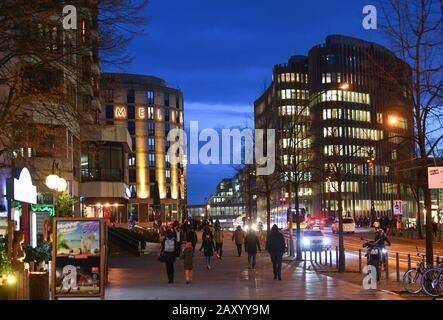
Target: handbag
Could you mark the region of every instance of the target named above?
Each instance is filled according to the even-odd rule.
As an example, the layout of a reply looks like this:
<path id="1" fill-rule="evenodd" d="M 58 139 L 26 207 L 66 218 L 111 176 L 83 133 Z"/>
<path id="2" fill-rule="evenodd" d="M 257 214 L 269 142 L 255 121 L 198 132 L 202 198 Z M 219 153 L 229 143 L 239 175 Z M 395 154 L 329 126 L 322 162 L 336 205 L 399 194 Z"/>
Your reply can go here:
<path id="1" fill-rule="evenodd" d="M 165 262 L 164 256 L 163 252 L 161 252 L 158 257 L 157 260 L 160 262 Z"/>

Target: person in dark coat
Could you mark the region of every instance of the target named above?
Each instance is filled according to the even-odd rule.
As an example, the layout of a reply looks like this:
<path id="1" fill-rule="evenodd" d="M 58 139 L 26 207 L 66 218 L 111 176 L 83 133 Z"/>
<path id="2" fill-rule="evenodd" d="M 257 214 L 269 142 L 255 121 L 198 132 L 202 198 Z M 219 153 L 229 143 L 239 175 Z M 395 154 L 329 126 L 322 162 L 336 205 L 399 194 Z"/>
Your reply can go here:
<path id="1" fill-rule="evenodd" d="M 273 266 L 274 280 L 278 279 L 281 280 L 281 275 L 282 257 L 286 250 L 286 246 L 283 234 L 279 232 L 277 225 L 274 224 L 270 231 L 269 238 L 267 244 L 267 249 L 270 255 Z"/>
<path id="2" fill-rule="evenodd" d="M 206 235 L 209 235 L 212 241 L 214 238 L 210 228 L 208 224 L 204 229 L 202 233 L 202 240 L 203 242 L 206 237 Z"/>
<path id="3" fill-rule="evenodd" d="M 198 240 L 197 234 L 194 227 L 190 227 L 192 228 L 188 231 L 187 237 L 187 241 L 192 243 L 193 252 L 195 252 L 195 248 Z"/>
<path id="4" fill-rule="evenodd" d="M 193 246 L 191 242 L 187 242 L 183 251 L 180 258 L 184 260 L 184 268 L 185 272 L 186 284 L 188 284 L 192 282 L 193 268 L 193 263 L 194 253 Z"/>
<path id="5" fill-rule="evenodd" d="M 174 265 L 176 258 L 177 244 L 174 232 L 169 229 L 166 232 L 166 237 L 163 239 L 161 249 L 161 254 L 165 263 L 166 267 L 166 271 L 168 279 L 168 283 L 174 283 Z"/>
<path id="6" fill-rule="evenodd" d="M 215 245 L 213 240 L 210 234 L 206 234 L 204 239 L 200 248 L 200 250 L 201 252 L 204 248 L 204 254 L 206 261 L 206 266 L 209 271 L 211 268 L 210 266 L 211 258 L 213 255 L 215 249 Z"/>
<path id="7" fill-rule="evenodd" d="M 248 259 L 249 269 L 255 269 L 256 263 L 256 259 L 257 249 L 261 252 L 260 242 L 258 237 L 254 231 L 250 229 L 246 236 L 245 241 L 245 250 L 247 251 L 248 255 Z"/>

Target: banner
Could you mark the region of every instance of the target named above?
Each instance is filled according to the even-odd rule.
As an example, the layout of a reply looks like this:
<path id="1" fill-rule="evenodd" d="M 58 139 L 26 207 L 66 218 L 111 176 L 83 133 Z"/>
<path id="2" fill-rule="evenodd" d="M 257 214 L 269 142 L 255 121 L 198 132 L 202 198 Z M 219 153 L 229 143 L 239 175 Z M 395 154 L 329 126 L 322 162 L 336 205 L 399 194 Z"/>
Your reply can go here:
<path id="1" fill-rule="evenodd" d="M 393 214 L 396 215 L 402 215 L 402 201 L 400 200 L 393 200 Z"/>
<path id="2" fill-rule="evenodd" d="M 55 235 L 53 249 L 53 259 L 52 278 L 54 298 L 61 297 L 104 297 L 104 266 L 103 223 L 101 219 L 55 219 L 54 224 Z"/>
<path id="3" fill-rule="evenodd" d="M 443 167 L 429 167 L 428 170 L 428 185 L 429 189 L 443 189 Z"/>

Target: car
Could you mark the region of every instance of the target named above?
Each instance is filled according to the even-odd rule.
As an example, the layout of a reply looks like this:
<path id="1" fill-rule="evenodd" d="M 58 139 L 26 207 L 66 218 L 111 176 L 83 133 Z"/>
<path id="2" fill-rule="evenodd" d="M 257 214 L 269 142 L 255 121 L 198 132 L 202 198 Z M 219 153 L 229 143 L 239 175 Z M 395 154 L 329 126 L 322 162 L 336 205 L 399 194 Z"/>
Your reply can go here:
<path id="1" fill-rule="evenodd" d="M 301 249 L 304 251 L 314 251 L 327 250 L 331 248 L 331 241 L 329 238 L 325 237 L 321 230 L 306 230 L 302 233 L 301 240 Z"/>
<path id="2" fill-rule="evenodd" d="M 344 217 L 343 220 L 343 232 L 346 233 L 355 233 L 355 228 L 356 228 L 354 219 L 350 217 Z M 331 229 L 333 233 L 338 233 L 339 231 L 339 222 L 337 218 L 333 224 L 332 223 Z"/>
<path id="3" fill-rule="evenodd" d="M 307 228 L 310 229 L 322 229 L 326 224 L 326 222 L 324 218 L 314 217 L 307 219 Z"/>

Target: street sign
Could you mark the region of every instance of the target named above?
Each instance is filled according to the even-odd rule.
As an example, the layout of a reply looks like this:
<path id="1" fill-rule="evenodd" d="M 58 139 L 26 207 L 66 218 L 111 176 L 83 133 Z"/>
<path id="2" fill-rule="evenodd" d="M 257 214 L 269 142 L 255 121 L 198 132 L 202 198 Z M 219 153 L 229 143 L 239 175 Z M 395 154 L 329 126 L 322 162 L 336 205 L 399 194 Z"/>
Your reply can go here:
<path id="1" fill-rule="evenodd" d="M 443 167 L 429 167 L 428 170 L 428 185 L 429 189 L 443 189 Z"/>
<path id="2" fill-rule="evenodd" d="M 393 203 L 394 203 L 393 208 L 393 214 L 396 215 L 402 215 L 402 201 L 400 200 L 394 200 Z"/>

